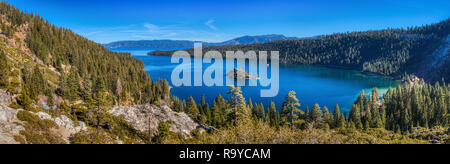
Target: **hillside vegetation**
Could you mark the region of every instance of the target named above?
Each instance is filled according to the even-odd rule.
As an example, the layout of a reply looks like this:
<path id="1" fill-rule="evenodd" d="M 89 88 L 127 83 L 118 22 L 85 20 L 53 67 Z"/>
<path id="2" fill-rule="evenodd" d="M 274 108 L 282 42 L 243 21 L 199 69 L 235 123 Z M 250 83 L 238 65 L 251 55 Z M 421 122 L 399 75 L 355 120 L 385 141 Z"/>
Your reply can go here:
<path id="1" fill-rule="evenodd" d="M 293 91 L 288 94 L 282 109 L 277 110 L 274 103 L 267 108 L 244 97 L 240 88 L 231 87 L 225 98 L 219 95 L 211 106 L 205 102 L 205 97 L 198 105 L 191 96 L 186 102 L 171 96 L 168 82 L 164 80 L 152 81 L 145 72 L 143 63 L 127 54 L 111 52 L 100 45 L 78 35 L 67 29 L 56 27 L 37 15 L 22 12 L 5 2 L 0 2 L 0 117 L 0 123 L 14 128 L 17 133 L 4 135 L 7 126 L 0 128 L 0 137 L 13 135 L 14 140 L 20 143 L 34 144 L 39 143 L 50 144 L 54 143 L 97 144 L 114 143 L 145 144 L 154 143 L 163 144 L 170 143 L 269 144 L 310 144 L 423 143 L 448 143 L 450 91 L 447 84 L 428 85 L 415 79 L 406 84 L 390 90 L 382 100 L 375 89 L 369 97 L 363 92 L 356 102 L 349 115 L 342 114 L 336 105 L 334 112 L 317 104 L 310 110 L 301 106 L 301 102 Z M 310 47 L 284 49 L 283 61 L 287 62 L 290 57 L 294 63 L 320 64 L 325 63 L 352 67 L 377 68 L 371 71 L 388 75 L 397 73 L 405 67 L 380 67 L 387 62 L 409 63 L 413 58 L 412 49 L 426 45 L 443 38 L 448 32 L 447 21 L 440 24 L 407 30 L 393 30 L 362 33 L 340 34 L 313 39 L 292 41 L 282 41 L 264 44 L 240 46 L 250 48 L 254 46 L 264 49 L 273 46 L 284 47 L 299 44 Z M 181 127 L 170 127 L 177 124 L 166 118 L 162 118 L 165 114 L 189 123 L 190 134 L 171 132 Z M 344 46 L 337 54 L 326 57 L 329 51 L 328 46 L 337 46 L 344 43 L 358 47 L 346 57 L 342 57 L 340 53 L 349 50 Z M 81 130 L 69 136 L 60 134 L 63 124 L 71 124 Z M 304 57 L 288 54 L 299 50 L 312 51 L 318 54 Z M 382 58 L 357 52 L 362 50 L 380 52 Z M 133 110 L 128 106 L 134 104 L 152 104 Z M 405 35 L 413 31 L 421 35 L 405 39 Z M 194 130 L 198 122 L 204 131 Z M 371 44 L 359 44 L 365 38 L 367 43 L 380 40 Z M 410 46 L 405 49 L 396 47 L 403 47 L 405 43 Z M 398 32 L 405 33 L 400 40 Z M 156 121 L 150 116 L 158 115 Z M 354 42 L 339 42 L 356 39 Z M 383 52 L 405 52 L 403 53 L 381 53 Z M 374 33 L 386 33 L 379 36 Z M 388 49 L 385 44 L 393 46 Z M 231 46 L 221 48 L 236 48 Z M 448 67 L 448 63 L 441 66 Z M 341 60 L 332 60 L 336 57 Z"/>
<path id="2" fill-rule="evenodd" d="M 105 112 L 115 105 L 127 105 L 151 103 L 159 104 L 165 99 L 169 99 L 169 87 L 166 80 L 151 81 L 144 69 L 144 64 L 139 60 L 126 53 L 116 53 L 108 50 L 101 45 L 89 40 L 74 33 L 70 30 L 54 26 L 38 15 L 23 12 L 6 2 L 2 1 L 0 7 L 0 89 L 4 91 L 14 99 L 11 103 L 3 104 L 1 111 L 9 109 L 4 105 L 19 110 L 22 115 L 16 117 L 25 123 L 16 122 L 17 126 L 25 126 L 24 130 L 20 132 L 20 136 L 14 136 L 19 143 L 62 143 L 60 137 L 53 131 L 61 129 L 50 120 L 38 118 L 29 113 L 45 112 L 49 114 L 54 118 L 65 116 L 75 122 L 82 121 L 88 126 L 88 130 L 82 134 L 97 134 L 89 139 L 89 143 L 117 143 L 119 139 L 124 143 L 148 142 L 148 137 L 140 133 L 120 117 L 114 116 Z M 76 143 L 74 138 L 70 143 Z"/>
<path id="3" fill-rule="evenodd" d="M 162 86 L 167 85 L 165 81 L 151 82 L 149 76 L 144 70 L 144 64 L 139 60 L 126 53 L 116 53 L 108 50 L 101 45 L 80 36 L 67 29 L 56 27 L 37 15 L 22 12 L 5 2 L 1 2 L 0 6 L 1 22 L 1 62 L 2 74 L 0 82 L 2 88 L 7 88 L 11 93 L 21 94 L 24 100 L 38 101 L 39 95 L 51 100 L 50 107 L 54 104 L 58 105 L 62 102 L 53 103 L 57 101 L 65 100 L 69 102 L 84 101 L 89 97 L 93 98 L 99 94 L 104 94 L 111 104 L 135 104 L 148 103 L 152 100 L 159 99 L 160 95 L 168 95 L 168 90 L 163 91 Z"/>

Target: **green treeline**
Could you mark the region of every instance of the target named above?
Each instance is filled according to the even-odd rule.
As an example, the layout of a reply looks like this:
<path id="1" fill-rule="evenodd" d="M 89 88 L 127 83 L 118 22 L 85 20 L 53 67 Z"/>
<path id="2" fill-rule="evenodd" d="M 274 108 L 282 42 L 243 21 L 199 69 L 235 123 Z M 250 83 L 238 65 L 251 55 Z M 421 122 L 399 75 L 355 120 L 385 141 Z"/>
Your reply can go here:
<path id="1" fill-rule="evenodd" d="M 191 96 L 186 103 L 174 99 L 172 107 L 181 112 L 185 112 L 193 118 L 197 122 L 219 128 L 227 127 L 235 125 L 240 121 L 262 121 L 276 128 L 287 126 L 293 129 L 304 129 L 315 128 L 324 130 L 345 128 L 365 130 L 375 128 L 379 128 L 402 133 L 412 133 L 414 127 L 432 128 L 437 127 L 448 127 L 448 115 L 450 112 L 450 87 L 447 85 L 442 86 L 437 83 L 436 85 L 400 85 L 395 89 L 390 89 L 385 95 L 381 96 L 376 88 L 367 96 L 363 91 L 354 104 L 348 115 L 342 114 L 338 104 L 332 110 L 325 107 L 321 107 L 317 104 L 310 109 L 308 107 L 300 109 L 301 104 L 294 91 L 289 93 L 281 109 L 276 109 L 275 103 L 272 102 L 266 110 L 263 104 L 252 103 L 251 99 L 247 102 L 243 96 L 240 88 L 231 87 L 230 91 L 227 99 L 218 95 L 211 108 L 204 101 L 204 96 L 202 99 L 202 103 L 197 105 Z"/>
<path id="2" fill-rule="evenodd" d="M 425 85 L 421 86 L 417 85 L 406 85 L 398 86 L 395 90 L 391 89 L 380 99 L 378 92 L 375 88 L 368 98 L 363 91 L 353 106 L 350 115 L 349 121 L 358 128 L 385 128 L 385 129 L 397 132 L 412 132 L 414 127 L 432 128 L 437 126 L 442 127 L 448 126 L 448 115 L 450 112 L 450 89 L 448 85 L 441 86 L 437 83 L 436 85 Z"/>
<path id="3" fill-rule="evenodd" d="M 404 143 L 424 143 L 420 141 L 404 140 L 406 135 L 413 132 L 416 127 L 430 128 L 439 127 L 448 128 L 450 104 L 450 85 L 405 84 L 389 90 L 382 98 L 375 88 L 369 96 L 362 92 L 348 115 L 342 114 L 337 104 L 333 110 L 316 104 L 311 109 L 301 105 L 301 98 L 297 98 L 295 92 L 289 92 L 280 110 L 273 102 L 267 107 L 244 97 L 239 87 L 232 87 L 225 97 L 218 95 L 212 105 L 206 103 L 204 95 L 200 103 L 195 102 L 192 97 L 184 101 L 170 95 L 170 87 L 166 80 L 151 81 L 149 76 L 144 70 L 144 64 L 129 54 L 111 52 L 101 45 L 88 40 L 67 29 L 55 27 L 37 15 L 22 12 L 3 1 L 0 5 L 0 27 L 3 35 L 10 39 L 15 39 L 20 42 L 19 32 L 26 32 L 25 44 L 37 58 L 29 65 L 21 66 L 13 60 L 8 60 L 12 54 L 5 48 L 0 50 L 0 88 L 18 95 L 10 107 L 25 109 L 18 114 L 19 119 L 26 122 L 25 129 L 17 139 L 27 143 L 62 143 L 53 134 L 54 123 L 39 119 L 29 112 L 47 112 L 54 116 L 65 115 L 75 121 L 84 121 L 90 130 L 75 135 L 71 139 L 71 143 L 115 143 L 119 140 L 125 143 Z M 407 65 L 424 55 L 419 49 L 433 49 L 442 38 L 448 35 L 448 20 L 438 24 L 405 30 L 389 30 L 338 34 L 310 39 L 238 46 L 209 47 L 205 50 L 280 50 L 282 62 L 297 64 L 314 64 L 344 66 L 387 75 L 403 74 L 410 69 Z M 177 112 L 185 112 L 197 122 L 211 127 L 211 131 L 204 133 L 193 131 L 191 139 L 170 132 L 170 123 L 161 123 L 158 129 L 160 133 L 152 139 L 148 134 L 138 131 L 122 118 L 114 116 L 105 111 L 114 105 L 144 104 L 149 103 L 158 106 L 168 105 Z M 45 110 L 35 105 L 43 96 L 48 98 L 47 105 L 51 107 L 56 106 L 55 110 Z M 445 69 L 441 69 L 438 73 L 446 74 Z M 442 64 L 442 68 L 447 68 L 450 64 Z M 388 130 L 398 132 L 393 135 Z"/>
<path id="4" fill-rule="evenodd" d="M 204 103 L 204 98 L 201 104 L 197 104 L 191 96 L 186 103 L 173 98 L 172 108 L 188 113 L 195 121 L 212 127 L 211 131 L 204 133 L 193 132 L 193 138 L 184 138 L 174 134 L 167 136 L 163 143 L 219 143 L 223 144 L 240 143 L 266 144 L 271 143 L 426 143 L 442 135 L 448 135 L 449 121 L 450 89 L 449 85 L 414 85 L 404 84 L 395 89 L 390 89 L 382 98 L 376 87 L 368 96 L 363 91 L 355 102 L 351 111 L 348 115 L 341 113 L 339 105 L 335 106 L 333 111 L 325 107 L 321 107 L 317 104 L 310 108 L 301 106 L 301 101 L 293 91 L 288 94 L 281 109 L 277 109 L 273 101 L 266 110 L 263 104 L 253 103 L 251 99 L 246 101 L 239 87 L 231 87 L 225 98 L 219 95 L 213 103 L 210 111 L 205 109 L 210 109 L 209 105 Z M 444 140 L 433 140 L 437 143 L 444 143 L 449 141 L 444 138 Z M 425 129 L 435 129 L 430 132 Z"/>
<path id="5" fill-rule="evenodd" d="M 26 32 L 26 37 L 25 41 L 28 47 L 38 58 L 42 63 L 34 68 L 27 66 L 24 68 L 20 68 L 23 81 L 23 95 L 32 100 L 36 100 L 38 95 L 45 95 L 52 98 L 54 94 L 72 102 L 79 100 L 83 100 L 89 95 L 93 95 L 99 92 L 106 92 L 108 97 L 113 100 L 113 104 L 139 104 L 153 102 L 169 97 L 169 90 L 167 82 L 163 80 L 152 82 L 149 76 L 144 70 L 144 65 L 142 61 L 134 58 L 129 54 L 123 53 L 116 53 L 108 50 L 101 45 L 76 34 L 70 30 L 54 26 L 42 18 L 38 15 L 22 12 L 6 2 L 0 2 L 0 14 L 6 17 L 6 23 L 2 20 L 1 25 L 3 33 L 14 33 L 17 29 L 24 28 Z M 8 73 L 5 54 L 2 54 L 0 58 L 0 67 Z M 7 78 L 8 74 L 1 74 L 0 85 L 7 89 L 8 82 Z M 49 72 L 45 68 L 50 69 L 54 68 L 55 73 Z M 57 76 L 52 76 L 48 74 L 57 74 Z"/>
<path id="6" fill-rule="evenodd" d="M 375 31 L 359 32 L 341 33 L 321 36 L 305 39 L 278 41 L 261 44 L 237 45 L 204 47 L 203 52 L 214 51 L 218 51 L 224 55 L 229 51 L 280 51 L 280 62 L 290 64 L 298 64 L 319 65 L 337 67 L 344 67 L 387 76 L 391 76 L 400 78 L 405 74 L 414 74 L 424 78 L 428 81 L 439 81 L 450 78 L 450 62 L 447 58 L 439 59 L 435 59 L 434 51 L 442 45 L 448 46 L 446 39 L 450 33 L 450 18 L 439 23 L 425 26 L 403 29 L 391 29 Z M 174 51 L 159 51 L 148 53 L 152 55 L 172 55 Z M 193 55 L 193 49 L 189 49 L 190 54 Z M 436 64 L 438 60 L 442 60 L 440 64 Z M 428 66 L 433 64 L 434 68 Z"/>

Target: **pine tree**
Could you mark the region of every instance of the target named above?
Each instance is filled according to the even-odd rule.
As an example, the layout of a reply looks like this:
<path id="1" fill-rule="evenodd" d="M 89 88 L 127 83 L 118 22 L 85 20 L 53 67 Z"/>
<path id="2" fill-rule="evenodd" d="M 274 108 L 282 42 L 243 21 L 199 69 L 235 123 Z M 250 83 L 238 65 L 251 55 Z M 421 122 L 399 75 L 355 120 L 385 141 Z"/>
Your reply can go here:
<path id="1" fill-rule="evenodd" d="M 79 77 L 78 72 L 75 71 L 75 69 L 72 69 L 69 75 L 66 80 L 67 84 L 66 87 L 68 87 L 66 95 L 69 100 L 72 101 L 78 100 L 80 93 Z M 102 89 L 102 90 L 106 91 L 103 89 Z"/>
<path id="2" fill-rule="evenodd" d="M 46 91 L 47 87 L 47 81 L 44 76 L 44 75 L 38 67 L 35 67 L 33 71 L 32 70 L 31 81 L 30 81 L 36 88 L 36 90 L 38 94 L 42 94 Z"/>
<path id="3" fill-rule="evenodd" d="M 346 117 L 343 113 L 340 117 L 339 122 L 337 126 L 337 128 L 343 129 L 344 128 L 348 125 L 345 124 L 347 124 L 346 119 Z"/>
<path id="4" fill-rule="evenodd" d="M 298 119 L 299 118 L 299 114 L 304 114 L 303 111 L 299 110 L 301 109 L 296 108 L 301 105 L 299 102 L 298 98 L 296 96 L 296 92 L 292 91 L 288 93 L 288 94 L 285 98 L 286 105 L 289 112 L 290 113 L 289 118 L 290 122 L 289 123 L 291 127 L 292 131 L 294 129 L 295 123 Z"/>
<path id="5" fill-rule="evenodd" d="M 366 116 L 367 116 L 368 112 L 367 97 L 364 91 L 363 89 L 360 95 L 357 99 L 350 112 L 350 121 L 351 121 L 355 124 L 356 128 L 361 129 L 366 125 L 366 120 L 368 120 Z M 362 113 L 365 113 L 364 118 L 362 114 Z"/>
<path id="6" fill-rule="evenodd" d="M 250 104 L 246 107 L 251 110 L 252 118 L 255 120 L 259 119 L 258 118 L 258 112 L 260 107 L 259 105 L 255 103 L 254 105 L 252 104 L 251 106 Z M 251 98 L 250 101 L 248 102 L 251 102 Z"/>
<path id="7" fill-rule="evenodd" d="M 163 95 L 162 99 L 168 99 L 170 96 L 170 88 L 169 84 L 167 80 L 163 80 L 162 82 L 163 88 L 162 86 L 163 92 L 162 90 Z"/>
<path id="8" fill-rule="evenodd" d="M 205 113 L 206 121 L 205 123 L 209 125 L 212 123 L 212 115 L 211 110 L 209 104 L 206 104 L 204 108 Z"/>
<path id="9" fill-rule="evenodd" d="M 118 105 L 121 105 L 121 98 L 123 89 L 122 84 L 120 78 L 117 78 L 116 87 L 115 93 L 118 98 L 117 99 L 118 101 Z"/>
<path id="10" fill-rule="evenodd" d="M 46 90 L 45 95 L 46 96 L 47 96 L 47 104 L 51 109 L 52 107 L 52 110 L 55 105 L 54 94 L 53 96 L 54 91 L 50 88 Z"/>
<path id="11" fill-rule="evenodd" d="M 194 119 L 194 120 L 199 121 L 199 118 L 200 112 L 195 101 L 191 95 L 188 99 L 186 109 L 187 114 Z"/>
<path id="12" fill-rule="evenodd" d="M 257 105 L 254 106 L 251 98 L 249 98 L 248 104 L 247 108 L 251 110 L 253 114 L 253 111 L 256 106 Z"/>
<path id="13" fill-rule="evenodd" d="M 315 104 L 312 109 L 311 114 L 310 112 L 312 122 L 316 125 L 314 126 L 321 126 L 323 120 L 322 116 L 323 118 L 323 112 L 321 110 L 319 105 L 317 104 Z"/>
<path id="14" fill-rule="evenodd" d="M 241 88 L 239 87 L 230 86 L 230 91 L 226 94 L 230 94 L 231 95 L 228 100 L 229 103 L 233 110 L 233 116 L 231 117 L 234 117 L 235 124 L 239 122 L 237 121 L 241 121 L 245 122 L 249 120 L 250 118 L 251 113 L 250 113 L 249 109 L 247 109 L 246 101 L 242 94 Z"/>
<path id="15" fill-rule="evenodd" d="M 101 124 L 101 115 L 103 115 L 103 112 L 109 109 L 110 105 L 111 105 L 106 93 L 104 92 L 97 92 L 94 97 L 96 105 L 97 121 L 97 128 L 98 130 Z"/>
<path id="16" fill-rule="evenodd" d="M 270 106 L 267 113 L 267 119 L 266 119 L 269 123 L 271 126 L 276 127 L 279 125 L 279 114 L 276 109 L 276 106 L 274 102 L 271 102 Z"/>
<path id="17" fill-rule="evenodd" d="M 171 137 L 172 132 L 170 130 L 171 127 L 169 122 L 160 122 L 158 126 L 158 130 L 159 134 L 154 138 L 154 142 L 158 144 L 165 144 L 166 140 Z"/>
<path id="18" fill-rule="evenodd" d="M 307 122 L 311 122 L 311 116 L 309 108 L 309 106 L 307 106 L 305 111 L 304 118 L 303 119 Z"/>
<path id="19" fill-rule="evenodd" d="M 338 128 L 342 128 L 343 125 L 341 125 L 341 118 L 342 120 L 341 115 L 340 108 L 338 104 L 336 104 L 334 111 L 334 123 L 333 127 Z"/>
<path id="20" fill-rule="evenodd" d="M 324 123 L 328 125 L 328 129 L 329 128 L 334 125 L 335 120 L 334 119 L 333 115 L 330 112 L 326 106 L 323 109 L 323 115 Z"/>
<path id="21" fill-rule="evenodd" d="M 219 94 L 216 98 L 213 104 L 212 109 L 212 125 L 218 128 L 225 126 L 227 120 L 226 107 L 227 109 L 226 103 L 224 98 Z"/>
<path id="22" fill-rule="evenodd" d="M 351 120 L 348 120 L 354 124 L 356 128 L 360 129 L 364 128 L 363 127 L 361 120 L 361 116 L 360 107 L 361 106 L 353 104 L 352 108 L 350 112 L 349 119 Z"/>
<path id="23" fill-rule="evenodd" d="M 265 118 L 266 112 L 264 111 L 266 111 L 264 106 L 261 102 L 258 112 L 258 118 L 262 120 L 262 121 L 266 121 Z"/>
<path id="24" fill-rule="evenodd" d="M 200 113 L 201 117 L 201 123 L 203 123 L 210 124 L 211 122 L 211 111 L 209 105 L 210 104 L 207 104 L 205 99 L 205 95 L 202 95 L 201 99 L 201 103 L 198 108 L 199 108 Z"/>
<path id="25" fill-rule="evenodd" d="M 18 104 L 20 105 L 26 110 L 31 108 L 31 104 L 33 103 L 32 99 L 30 98 L 28 93 L 27 90 L 22 90 L 22 91 L 18 98 L 17 99 Z"/>
<path id="26" fill-rule="evenodd" d="M 0 88 L 7 88 L 9 82 L 8 81 L 9 76 L 10 72 L 10 68 L 8 63 L 7 58 L 3 51 L 4 50 L 0 50 L 0 82 Z"/>

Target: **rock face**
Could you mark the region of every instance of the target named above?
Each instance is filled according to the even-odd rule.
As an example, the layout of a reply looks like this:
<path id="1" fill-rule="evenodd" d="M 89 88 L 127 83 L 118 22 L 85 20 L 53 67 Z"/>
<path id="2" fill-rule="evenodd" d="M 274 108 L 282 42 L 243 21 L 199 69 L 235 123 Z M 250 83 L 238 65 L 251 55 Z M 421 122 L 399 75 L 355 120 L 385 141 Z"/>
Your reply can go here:
<path id="1" fill-rule="evenodd" d="M 14 136 L 19 135 L 20 131 L 24 130 L 24 127 L 16 124 L 15 122 L 20 122 L 16 117 L 18 110 L 12 109 L 2 104 L 0 104 L 0 144 L 19 144 L 18 142 L 14 140 Z"/>
<path id="2" fill-rule="evenodd" d="M 24 127 L 20 125 L 17 125 L 16 122 L 20 122 L 17 118 L 17 114 L 19 110 L 16 110 L 8 107 L 12 100 L 12 95 L 10 95 L 6 92 L 2 90 L 0 90 L 0 144 L 18 144 L 18 142 L 14 140 L 14 135 L 19 135 L 19 131 L 24 130 Z"/>
<path id="3" fill-rule="evenodd" d="M 15 124 L 22 122 L 17 119 L 17 114 L 21 109 L 18 110 L 7 107 L 0 103 L 0 144 L 18 144 L 18 142 L 14 140 L 14 136 L 20 135 L 20 131 L 25 130 L 23 126 Z M 56 118 L 52 118 L 49 114 L 42 112 L 37 113 L 32 113 L 38 116 L 42 119 L 46 119 L 54 121 L 58 125 L 58 129 L 54 129 L 60 134 L 60 136 L 69 143 L 69 138 L 73 135 L 81 131 L 87 131 L 87 127 L 84 122 L 80 122 L 76 123 L 64 115 Z"/>
<path id="4" fill-rule="evenodd" d="M 183 113 L 179 113 L 172 111 L 168 106 L 159 107 L 152 105 L 140 105 L 136 106 L 122 106 L 113 108 L 108 112 L 116 116 L 121 116 L 138 130 L 148 132 L 149 126 L 153 136 L 157 134 L 157 129 L 160 122 L 164 122 L 169 121 L 171 124 L 171 131 L 188 135 L 192 132 L 190 131 L 197 129 L 204 130 L 202 126 L 194 122 L 187 114 Z"/>
<path id="5" fill-rule="evenodd" d="M 43 112 L 39 112 L 35 114 L 40 117 L 42 119 L 46 119 L 54 121 L 59 127 L 59 129 L 63 129 L 60 131 L 64 133 L 60 134 L 66 139 L 75 134 L 81 131 L 87 131 L 87 127 L 84 122 L 75 122 L 70 119 L 67 116 L 63 115 L 59 116 L 61 117 L 51 118 L 53 117 L 48 114 Z"/>
<path id="6" fill-rule="evenodd" d="M 0 90 L 0 104 L 3 104 L 8 105 L 12 102 L 13 98 L 14 97 L 5 91 L 4 90 Z"/>
<path id="7" fill-rule="evenodd" d="M 2 90 L 0 90 L 0 144 L 19 144 L 13 137 L 20 134 L 20 130 L 21 131 L 26 129 L 22 126 L 15 123 L 23 123 L 17 119 L 17 113 L 23 109 L 13 109 L 8 107 L 12 100 L 13 100 L 13 96 L 9 94 Z M 69 137 L 81 131 L 87 131 L 87 127 L 84 122 L 76 122 L 76 123 L 64 115 L 56 118 L 52 118 L 49 114 L 42 112 L 37 113 L 32 113 L 38 116 L 42 119 L 46 119 L 54 121 L 58 126 L 56 130 L 61 136 L 61 137 L 67 141 L 69 141 Z"/>

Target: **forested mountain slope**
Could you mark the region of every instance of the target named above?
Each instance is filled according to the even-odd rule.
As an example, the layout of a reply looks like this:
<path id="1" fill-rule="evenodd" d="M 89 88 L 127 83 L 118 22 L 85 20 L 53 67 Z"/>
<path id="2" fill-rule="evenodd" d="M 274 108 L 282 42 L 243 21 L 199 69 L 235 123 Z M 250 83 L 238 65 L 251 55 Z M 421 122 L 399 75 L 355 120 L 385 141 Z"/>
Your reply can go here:
<path id="1" fill-rule="evenodd" d="M 0 86 L 10 92 L 22 95 L 22 105 L 49 99 L 50 106 L 54 104 L 58 105 L 63 100 L 74 102 L 97 96 L 102 96 L 112 104 L 132 104 L 147 103 L 156 96 L 156 91 L 161 96 L 163 81 L 151 83 L 149 76 L 144 70 L 144 65 L 140 60 L 133 58 L 130 54 L 116 53 L 108 50 L 103 46 L 78 35 L 67 29 L 56 27 L 37 15 L 22 12 L 5 2 L 0 2 L 0 19 L 1 23 L 0 42 L 1 49 L 0 66 L 2 73 L 0 81 Z M 168 95 L 168 91 L 164 90 L 164 95 Z"/>
<path id="2" fill-rule="evenodd" d="M 130 54 L 116 53 L 108 50 L 101 45 L 80 36 L 67 29 L 56 27 L 37 15 L 27 13 L 19 10 L 3 0 L 0 4 L 0 96 L 0 143 L 30 143 L 39 144 L 62 143 L 141 143 L 150 142 L 146 134 L 138 131 L 121 117 L 112 115 L 107 112 L 113 106 L 154 103 L 160 105 L 164 99 L 170 99 L 168 81 L 150 81 L 150 77 L 144 70 L 144 65 L 140 60 L 133 58 Z M 75 127 L 79 125 L 84 125 L 81 131 L 72 131 L 66 127 Z"/>
<path id="3" fill-rule="evenodd" d="M 450 29 L 450 19 L 435 24 L 405 29 L 390 29 L 375 31 L 343 33 L 322 36 L 315 38 L 295 40 L 286 40 L 260 44 L 208 47 L 204 48 L 204 52 L 212 50 L 217 50 L 223 54 L 227 51 L 234 51 L 241 50 L 245 52 L 250 50 L 259 51 L 280 51 L 280 60 L 282 63 L 319 65 L 343 67 L 389 76 L 400 77 L 406 74 L 414 74 L 424 78 L 428 81 L 441 81 L 443 77 L 446 80 L 450 79 L 449 39 Z M 162 52 L 162 51 L 148 53 L 151 55 L 172 55 L 173 51 Z"/>
<path id="4" fill-rule="evenodd" d="M 449 97 L 449 84 L 430 86 L 421 84 L 414 86 L 406 85 L 390 91 L 380 100 L 376 90 L 368 100 L 364 94 L 360 97 L 348 117 L 340 112 L 337 105 L 333 114 L 325 107 L 321 108 L 317 103 L 311 110 L 298 108 L 300 103 L 293 92 L 289 93 L 281 110 L 277 110 L 273 102 L 266 112 L 264 105 L 250 102 L 245 99 L 240 88 L 231 87 L 226 99 L 219 95 L 210 107 L 204 100 L 198 105 L 191 96 L 187 102 L 171 97 L 167 81 L 161 80 L 153 83 L 145 72 L 143 63 L 127 54 L 115 53 L 66 29 L 55 27 L 38 16 L 22 12 L 3 1 L 0 6 L 0 143 L 17 143 L 40 144 L 63 143 L 86 143 L 90 144 L 109 143 L 255 143 L 263 144 L 272 143 L 309 143 L 313 144 L 322 143 L 428 143 L 431 139 L 438 143 L 448 143 Z M 428 50 L 446 51 L 440 42 L 448 32 L 447 26 L 434 25 L 408 30 L 390 30 L 404 33 L 398 44 L 403 45 L 405 41 L 415 37 L 423 46 L 434 40 L 435 45 Z M 337 35 L 338 40 L 349 40 L 360 35 L 364 38 L 369 36 L 384 41 L 383 37 L 373 36 L 368 32 Z M 325 36 L 318 39 L 298 40 L 293 43 L 330 44 L 339 44 L 325 38 L 334 36 Z M 259 44 L 240 47 L 258 47 L 262 49 L 271 46 L 289 45 L 287 40 L 268 44 Z M 436 70 L 449 65 L 441 62 L 447 56 L 442 55 L 434 59 Z M 319 64 L 324 61 L 337 62 L 319 55 L 317 60 L 307 64 Z M 196 129 L 197 123 L 209 130 L 203 133 Z M 353 60 L 340 65 L 359 67 Z M 317 52 L 327 52 L 321 47 L 314 47 Z M 294 58 L 293 63 L 302 61 L 301 58 Z M 295 57 L 285 55 L 283 61 L 287 63 L 287 57 Z M 424 127 L 426 133 L 416 129 Z M 346 43 L 358 47 L 356 43 Z M 353 58 L 363 58 L 356 54 Z M 130 104 L 149 104 L 135 106 Z M 412 35 L 411 30 L 419 34 Z M 232 45 L 224 48 L 234 48 Z M 286 49 L 289 52 L 296 49 Z"/>

